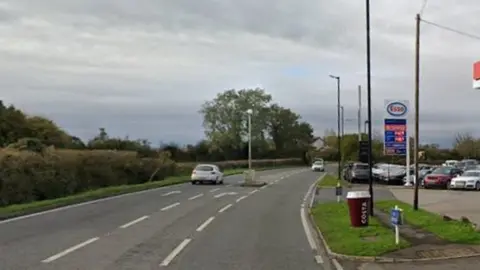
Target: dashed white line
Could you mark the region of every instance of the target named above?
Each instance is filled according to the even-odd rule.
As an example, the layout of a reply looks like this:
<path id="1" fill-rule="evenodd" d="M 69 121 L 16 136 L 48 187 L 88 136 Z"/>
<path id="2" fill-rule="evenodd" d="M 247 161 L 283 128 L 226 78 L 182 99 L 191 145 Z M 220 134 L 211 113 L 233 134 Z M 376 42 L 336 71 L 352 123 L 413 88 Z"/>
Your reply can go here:
<path id="1" fill-rule="evenodd" d="M 79 244 L 71 247 L 46 259 L 41 262 L 45 263 L 49 263 L 58 259 L 66 255 L 90 244 L 98 240 L 100 238 L 98 237 L 94 237 L 96 238 L 92 238 Z"/>
<path id="2" fill-rule="evenodd" d="M 191 242 L 191 239 L 187 238 L 188 239 L 184 239 L 172 252 L 164 259 L 160 265 L 161 266 L 168 266 L 173 259 Z"/>
<path id="3" fill-rule="evenodd" d="M 260 188 L 260 189 L 264 189 L 269 185 L 265 185 L 261 187 Z"/>
<path id="4" fill-rule="evenodd" d="M 218 212 L 221 213 L 225 211 L 231 207 L 232 205 L 233 204 L 229 204 L 219 210 Z"/>
<path id="5" fill-rule="evenodd" d="M 175 207 L 181 204 L 178 202 L 176 203 L 174 203 L 165 207 L 161 209 L 161 211 L 165 211 Z"/>
<path id="6" fill-rule="evenodd" d="M 172 192 L 168 192 L 162 195 L 163 196 L 167 196 L 175 194 L 178 194 L 182 192 L 180 191 L 170 191 Z"/>
<path id="7" fill-rule="evenodd" d="M 226 187 L 231 187 L 232 185 L 233 184 L 230 184 L 226 185 Z"/>
<path id="8" fill-rule="evenodd" d="M 314 257 L 317 264 L 323 264 L 324 262 L 322 257 L 323 256 L 317 255 Z"/>
<path id="9" fill-rule="evenodd" d="M 129 227 L 144 220 L 150 218 L 148 217 L 150 216 L 146 215 L 132 221 L 120 226 L 119 228 L 120 228 L 124 229 Z"/>
<path id="10" fill-rule="evenodd" d="M 249 196 L 244 195 L 246 196 L 243 196 L 237 199 L 236 202 L 237 203 L 244 199 L 248 197 Z"/>
<path id="11" fill-rule="evenodd" d="M 212 216 L 212 217 L 209 218 L 195 230 L 198 232 L 200 232 L 206 228 L 206 227 L 216 218 Z"/>
<path id="12" fill-rule="evenodd" d="M 220 188 L 217 188 L 210 190 L 210 192 L 214 192 L 220 190 Z"/>
<path id="13" fill-rule="evenodd" d="M 256 189 L 250 192 L 249 193 L 249 194 L 253 194 L 259 191 L 257 190 L 259 189 Z"/>
<path id="14" fill-rule="evenodd" d="M 221 193 L 216 195 L 215 194 L 214 198 L 219 198 L 224 196 L 228 194 L 229 193 Z"/>
<path id="15" fill-rule="evenodd" d="M 193 196 L 187 199 L 189 200 L 193 200 L 203 196 L 205 195 L 202 193 L 199 194 L 194 196 Z"/>

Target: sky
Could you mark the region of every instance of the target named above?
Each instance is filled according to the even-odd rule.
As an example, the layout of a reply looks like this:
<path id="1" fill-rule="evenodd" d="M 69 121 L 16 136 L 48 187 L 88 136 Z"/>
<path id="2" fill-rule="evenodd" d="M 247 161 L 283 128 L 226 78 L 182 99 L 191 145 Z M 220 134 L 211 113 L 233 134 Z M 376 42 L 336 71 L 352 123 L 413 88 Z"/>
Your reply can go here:
<path id="1" fill-rule="evenodd" d="M 336 81 L 330 78 L 330 74 L 341 77 L 341 102 L 345 109 L 345 132 L 355 132 L 357 127 L 358 85 L 362 87 L 362 118 L 366 118 L 365 0 L 265 0 L 261 1 L 247 0 L 41 0 L 0 0 L 0 98 L 29 113 L 48 117 L 72 134 L 87 140 L 97 134 L 99 127 L 104 127 L 111 136 L 149 139 L 153 143 L 161 142 L 194 143 L 203 137 L 202 118 L 197 112 L 204 101 L 213 99 L 217 93 L 233 88 L 238 89 L 261 86 L 280 104 L 297 112 L 314 127 L 317 134 L 322 135 L 326 129 L 336 129 Z M 467 132 L 480 137 L 479 114 L 480 91 L 472 89 L 472 64 L 480 59 L 479 40 L 421 23 L 420 139 L 424 143 L 437 143 L 448 148 L 452 144 L 455 134 Z M 421 10 L 423 0 L 371 0 L 371 24 L 372 78 L 371 93 L 374 130 L 381 132 L 385 99 L 402 99 L 414 104 L 414 60 L 415 14 Z M 473 0 L 433 0 L 427 2 L 422 14 L 423 19 L 479 36 L 480 2 Z M 409 115 L 413 121 L 413 105 Z"/>

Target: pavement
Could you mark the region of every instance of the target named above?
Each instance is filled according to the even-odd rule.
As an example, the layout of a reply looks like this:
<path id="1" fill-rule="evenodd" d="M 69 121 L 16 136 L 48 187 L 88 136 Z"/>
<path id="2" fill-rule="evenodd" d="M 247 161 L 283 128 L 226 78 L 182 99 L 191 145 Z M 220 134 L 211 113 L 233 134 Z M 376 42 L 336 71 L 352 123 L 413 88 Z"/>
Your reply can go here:
<path id="1" fill-rule="evenodd" d="M 224 185 L 198 185 L 184 184 L 110 198 L 0 222 L 0 270 L 84 270 L 160 269 L 231 270 L 258 270 L 263 269 L 288 270 L 332 269 L 329 260 L 313 250 L 314 241 L 301 213 L 313 184 L 321 174 L 312 172 L 307 168 L 299 168 L 257 172 L 257 178 L 269 184 L 260 188 L 240 187 L 242 176 L 226 176 Z"/>

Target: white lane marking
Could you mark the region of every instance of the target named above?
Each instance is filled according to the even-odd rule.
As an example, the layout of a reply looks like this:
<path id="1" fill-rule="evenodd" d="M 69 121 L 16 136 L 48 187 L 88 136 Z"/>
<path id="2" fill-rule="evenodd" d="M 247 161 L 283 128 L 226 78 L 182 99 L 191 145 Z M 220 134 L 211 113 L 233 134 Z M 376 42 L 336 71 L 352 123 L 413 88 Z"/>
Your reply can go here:
<path id="1" fill-rule="evenodd" d="M 219 198 L 224 196 L 228 194 L 229 193 L 221 193 L 216 195 L 215 194 L 214 198 Z"/>
<path id="2" fill-rule="evenodd" d="M 340 263 L 334 258 L 333 257 L 332 262 L 333 264 L 337 270 L 344 270 L 344 269 Z"/>
<path id="3" fill-rule="evenodd" d="M 120 226 L 119 228 L 120 228 L 124 229 L 129 227 L 144 220 L 150 218 L 148 217 L 150 216 L 147 215 L 143 216 L 132 221 Z"/>
<path id="4" fill-rule="evenodd" d="M 187 199 L 189 200 L 193 200 L 203 196 L 205 194 L 201 193 L 200 194 L 193 196 Z"/>
<path id="5" fill-rule="evenodd" d="M 233 184 L 230 184 L 226 185 L 226 187 L 231 187 L 232 185 Z"/>
<path id="6" fill-rule="evenodd" d="M 261 187 L 260 188 L 260 189 L 264 189 L 269 185 L 265 185 Z"/>
<path id="7" fill-rule="evenodd" d="M 250 192 L 249 193 L 249 194 L 253 194 L 259 191 L 260 190 L 256 189 Z"/>
<path id="8" fill-rule="evenodd" d="M 206 227 L 216 218 L 212 216 L 212 217 L 209 218 L 196 229 L 197 232 L 200 232 L 206 228 Z"/>
<path id="9" fill-rule="evenodd" d="M 210 190 L 210 192 L 214 192 L 220 190 L 220 188 L 217 188 Z"/>
<path id="10" fill-rule="evenodd" d="M 49 263 L 58 259 L 66 255 L 90 244 L 98 240 L 100 238 L 98 237 L 94 237 L 96 238 L 92 238 L 79 244 L 71 247 L 46 259 L 41 262 L 45 263 Z"/>
<path id="11" fill-rule="evenodd" d="M 237 203 L 244 199 L 248 197 L 249 196 L 243 196 L 241 197 L 236 200 L 236 204 Z"/>
<path id="12" fill-rule="evenodd" d="M 225 211 L 231 207 L 232 205 L 233 204 L 229 204 L 219 210 L 218 212 L 221 213 Z"/>
<path id="13" fill-rule="evenodd" d="M 123 198 L 128 196 L 137 195 L 143 194 L 171 188 L 171 185 L 166 187 L 161 187 L 153 189 L 146 190 L 135 192 L 118 195 L 100 199 L 85 202 L 76 204 L 69 205 L 40 212 L 21 216 L 0 221 L 0 225 L 4 224 L 34 217 L 43 215 L 57 212 L 71 209 L 92 204 Z M 186 185 L 184 184 L 178 184 L 181 185 Z"/>
<path id="14" fill-rule="evenodd" d="M 187 238 L 188 239 L 184 239 L 172 252 L 164 259 L 160 265 L 161 266 L 168 266 L 173 259 L 191 242 L 191 239 Z"/>
<path id="15" fill-rule="evenodd" d="M 323 264 L 324 262 L 322 256 L 318 255 L 316 255 L 315 258 L 316 263 L 319 264 Z"/>
<path id="16" fill-rule="evenodd" d="M 181 204 L 178 202 L 176 203 L 174 203 L 165 207 L 161 209 L 161 211 L 165 211 L 177 206 Z"/>
<path id="17" fill-rule="evenodd" d="M 311 232 L 310 228 L 309 228 L 305 212 L 305 208 L 301 208 L 300 211 L 301 219 L 303 227 L 307 237 L 308 242 L 312 250 L 316 250 L 316 245 Z"/>
<path id="18" fill-rule="evenodd" d="M 178 194 L 182 192 L 178 190 L 174 191 L 171 191 L 164 194 L 161 196 L 167 196 L 175 194 Z"/>

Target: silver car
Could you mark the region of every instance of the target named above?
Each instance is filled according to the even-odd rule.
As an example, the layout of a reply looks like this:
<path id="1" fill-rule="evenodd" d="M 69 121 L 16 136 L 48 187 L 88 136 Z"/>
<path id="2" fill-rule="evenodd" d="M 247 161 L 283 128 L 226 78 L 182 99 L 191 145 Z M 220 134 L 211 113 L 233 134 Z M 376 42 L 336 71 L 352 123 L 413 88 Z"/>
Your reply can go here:
<path id="1" fill-rule="evenodd" d="M 462 175 L 459 175 L 453 178 L 450 183 L 450 189 L 474 189 L 478 191 L 480 191 L 480 170 L 467 170 L 469 171 L 465 171 Z"/>
<path id="2" fill-rule="evenodd" d="M 207 164 L 200 164 L 196 166 L 192 172 L 191 177 L 191 183 L 194 184 L 208 183 L 217 184 L 223 184 L 223 180 L 224 175 L 221 171 L 217 165 Z"/>

